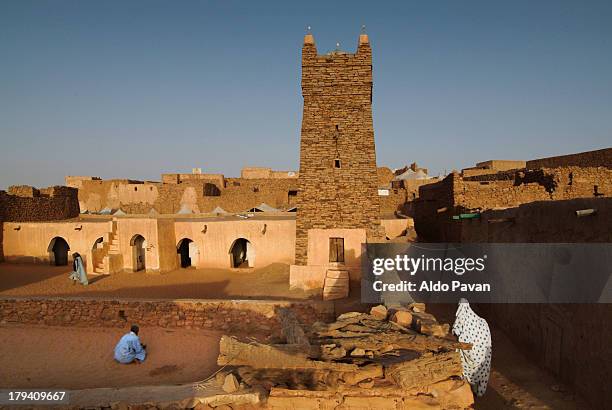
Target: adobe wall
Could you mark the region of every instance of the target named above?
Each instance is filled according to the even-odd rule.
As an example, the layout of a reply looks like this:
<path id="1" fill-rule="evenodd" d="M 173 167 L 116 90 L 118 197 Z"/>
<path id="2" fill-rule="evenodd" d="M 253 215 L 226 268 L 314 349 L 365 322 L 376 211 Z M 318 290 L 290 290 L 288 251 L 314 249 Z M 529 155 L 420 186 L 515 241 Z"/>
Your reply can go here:
<path id="1" fill-rule="evenodd" d="M 248 300 L 110 300 L 87 298 L 0 298 L 0 325 L 17 324 L 81 327 L 119 327 L 126 328 L 133 323 L 137 323 L 142 329 L 151 326 L 169 328 L 205 329 L 245 334 L 266 332 L 275 333 L 281 328 L 276 313 L 278 308 L 292 309 L 303 324 L 310 325 L 316 321 L 331 321 L 334 317 L 334 308 L 332 303 L 320 301 L 270 301 Z"/>
<path id="2" fill-rule="evenodd" d="M 240 238 L 247 239 L 253 248 L 255 257 L 254 268 L 260 268 L 275 263 L 293 264 L 295 259 L 295 219 L 291 217 L 276 217 L 241 220 L 226 220 L 204 219 L 200 221 L 178 220 L 174 222 L 175 231 L 173 235 L 175 240 L 174 247 L 174 255 L 176 259 L 176 246 L 181 239 L 188 238 L 195 242 L 199 253 L 197 261 L 192 261 L 196 267 L 207 268 L 222 268 L 226 269 L 231 267 L 230 249 L 235 241 Z"/>
<path id="3" fill-rule="evenodd" d="M 297 178 L 276 178 L 260 179 L 224 178 L 222 183 L 213 178 L 192 178 L 182 180 L 178 183 L 165 183 L 152 182 L 136 183 L 126 180 L 100 180 L 82 181 L 79 197 L 81 208 L 90 212 L 99 212 L 105 208 L 120 209 L 129 214 L 146 214 L 152 211 L 162 214 L 175 214 L 183 209 L 195 213 L 204 213 L 212 211 L 215 207 L 220 207 L 229 212 L 242 212 L 264 203 L 277 208 L 286 208 L 295 205 L 295 196 L 290 195 L 290 191 L 297 192 Z M 208 176 L 205 174 L 193 174 L 197 176 Z"/>
<path id="4" fill-rule="evenodd" d="M 93 246 L 100 237 L 105 241 L 112 230 L 112 223 L 116 224 L 116 236 L 122 257 L 118 258 L 118 270 L 134 271 L 134 267 L 131 242 L 135 235 L 141 235 L 145 240 L 145 263 L 147 272 L 162 272 L 176 269 L 180 266 L 177 251 L 178 242 L 185 238 L 191 239 L 198 247 L 198 257 L 191 263 L 198 268 L 208 268 L 227 269 L 231 267 L 229 250 L 236 239 L 244 238 L 251 242 L 254 253 L 254 267 L 259 268 L 275 263 L 290 264 L 294 262 L 295 243 L 295 217 L 286 215 L 272 218 L 260 217 L 251 219 L 197 218 L 180 218 L 124 217 L 91 221 L 71 221 L 28 223 L 20 223 L 8 222 L 3 224 L 3 251 L 6 261 L 16 263 L 50 263 L 50 244 L 54 237 L 62 237 L 68 244 L 71 252 L 81 253 L 89 273 L 93 268 Z"/>
<path id="5" fill-rule="evenodd" d="M 508 170 L 516 169 L 525 168 L 526 164 L 526 161 L 516 160 L 490 160 L 486 161 L 480 162 L 476 164 L 476 167 L 485 168 L 501 171 Z"/>
<path id="6" fill-rule="evenodd" d="M 393 214 L 397 212 L 403 213 L 407 202 L 412 199 L 409 199 L 407 190 L 401 188 L 397 189 L 392 188 L 388 189 L 389 195 L 380 195 L 378 196 L 380 207 L 380 211 L 381 215 Z"/>
<path id="7" fill-rule="evenodd" d="M 296 172 L 292 171 L 276 171 L 266 167 L 246 167 L 241 170 L 241 179 L 269 179 L 292 178 L 297 178 L 298 176 Z"/>
<path id="8" fill-rule="evenodd" d="M 419 199 L 415 201 L 415 226 L 420 237 L 428 241 L 456 242 L 461 240 L 461 230 L 456 221 L 451 220 L 453 216 L 462 213 L 478 212 L 490 209 L 516 207 L 527 203 L 539 201 L 556 201 L 577 198 L 592 198 L 612 196 L 612 169 L 601 167 L 573 167 L 547 168 L 532 170 L 507 171 L 494 174 L 464 177 L 457 173 L 451 174 L 441 182 L 421 187 Z"/>
<path id="9" fill-rule="evenodd" d="M 479 306 L 485 317 L 505 332 L 524 354 L 572 386 L 596 408 L 605 408 L 612 399 L 612 392 L 609 388 L 609 376 L 612 372 L 612 361 L 601 360 L 609 354 L 609 344 L 612 339 L 612 304 L 491 304 Z M 484 212 L 479 219 L 461 221 L 462 231 L 462 242 L 512 243 L 517 242 L 540 243 L 553 242 L 557 243 L 612 242 L 612 197 L 602 198 L 580 198 L 568 200 L 534 202 L 503 210 L 489 210 Z M 575 210 L 596 209 L 596 214 L 584 217 L 577 217 Z M 580 272 L 584 277 L 588 281 L 588 272 Z"/>
<path id="10" fill-rule="evenodd" d="M 612 341 L 612 304 L 490 304 L 478 306 L 486 319 L 502 329 L 523 354 L 558 377 L 565 383 L 571 386 L 594 408 L 601 409 L 608 408 L 612 398 L 612 389 L 610 389 L 610 374 L 612 374 L 612 361 L 604 359 L 610 356 L 610 341 Z"/>
<path id="11" fill-rule="evenodd" d="M 9 192 L 0 191 L 0 220 L 7 221 L 40 221 L 59 220 L 73 218 L 79 216 L 79 206 L 77 196 L 77 190 L 73 188 L 57 186 L 48 188 L 38 189 L 28 186 L 13 186 L 9 188 Z"/>
<path id="12" fill-rule="evenodd" d="M 612 148 L 608 148 L 604 149 L 573 154 L 551 157 L 527 161 L 526 167 L 529 169 L 544 168 L 567 167 L 571 166 L 594 167 L 601 167 L 612 168 Z"/>
<path id="13" fill-rule="evenodd" d="M 379 220 L 380 206 L 377 192 L 378 182 L 371 104 L 372 92 L 372 59 L 370 45 L 366 35 L 361 36 L 356 54 L 339 52 L 319 56 L 312 35 L 306 35 L 302 50 L 302 93 L 304 100 L 300 145 L 299 189 L 296 234 L 296 264 L 303 265 L 307 262 L 308 242 L 308 230 L 313 229 L 365 229 L 368 239 L 383 236 Z"/>
<path id="14" fill-rule="evenodd" d="M 552 242 L 612 242 L 612 199 L 610 195 L 610 174 L 608 169 L 568 167 L 513 173 L 500 173 L 493 176 L 469 179 L 453 174 L 438 184 L 422 187 L 417 209 L 417 231 L 421 239 L 429 241 L 452 242 L 495 242 L 500 243 L 523 242 L 541 243 Z M 612 338 L 608 324 L 612 321 L 612 305 L 530 305 L 490 304 L 480 306 L 486 318 L 505 331 L 522 352 L 572 386 L 596 408 L 604 408 L 612 399 L 606 375 L 612 374 L 612 363 L 600 360 L 609 353 L 609 342 Z M 480 217 L 475 219 L 453 220 L 452 215 L 482 209 Z M 594 197 L 593 184 L 600 184 L 607 197 Z M 576 210 L 597 209 L 596 215 L 577 217 Z"/>
<path id="15" fill-rule="evenodd" d="M 547 201 L 537 201 L 501 210 L 488 210 L 481 213 L 480 218 L 453 222 L 461 229 L 461 242 L 482 242 L 499 243 L 516 242 L 539 243 L 554 242 L 561 243 L 612 242 L 612 196 L 603 198 L 579 198 L 567 200 Z M 596 209 L 596 214 L 584 217 L 577 217 L 576 211 L 585 209 Z"/>
<path id="16" fill-rule="evenodd" d="M 393 180 L 395 175 L 391 169 L 387 167 L 378 167 L 377 170 L 378 187 L 383 187 L 390 186 L 390 185 Z"/>
<path id="17" fill-rule="evenodd" d="M 2 229 L 4 258 L 7 262 L 16 263 L 50 263 L 50 244 L 54 237 L 61 237 L 66 240 L 70 248 L 69 256 L 72 252 L 79 252 L 83 258 L 86 268 L 91 271 L 92 267 L 90 263 L 93 246 L 97 239 L 104 236 L 110 229 L 109 225 L 110 221 L 84 222 L 77 220 L 71 221 L 25 222 L 5 222 Z"/>
<path id="18" fill-rule="evenodd" d="M 458 242 L 460 235 L 460 231 L 458 225 L 452 222 L 452 214 L 454 210 L 455 200 L 455 189 L 459 184 L 458 180 L 462 177 L 457 173 L 451 173 L 447 177 L 440 181 L 432 184 L 425 185 L 419 188 L 419 197 L 413 201 L 413 208 L 415 229 L 421 241 L 440 242 Z"/>

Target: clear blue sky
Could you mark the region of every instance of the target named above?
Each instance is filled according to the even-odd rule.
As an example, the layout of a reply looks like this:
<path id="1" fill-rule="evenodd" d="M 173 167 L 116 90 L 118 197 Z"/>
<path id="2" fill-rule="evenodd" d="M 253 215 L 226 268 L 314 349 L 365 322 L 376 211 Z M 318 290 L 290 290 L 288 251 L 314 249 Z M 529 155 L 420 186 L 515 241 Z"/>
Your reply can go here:
<path id="1" fill-rule="evenodd" d="M 305 27 L 310 24 L 320 53 L 334 48 L 337 40 L 347 52 L 355 49 L 361 24 L 366 24 L 373 48 L 374 70 L 374 120 L 378 165 L 397 167 L 415 161 L 436 173 L 490 159 L 530 159 L 612 146 L 612 1 L 450 1 L 446 2 L 302 1 L 60 1 L 0 0 L 0 189 L 12 184 L 61 185 L 64 175 L 93 175 L 105 178 L 126 177 L 157 180 L 162 172 L 189 171 L 193 166 L 235 177 L 243 166 L 268 166 L 278 169 L 297 169 L 302 101 L 300 90 L 300 52 Z"/>

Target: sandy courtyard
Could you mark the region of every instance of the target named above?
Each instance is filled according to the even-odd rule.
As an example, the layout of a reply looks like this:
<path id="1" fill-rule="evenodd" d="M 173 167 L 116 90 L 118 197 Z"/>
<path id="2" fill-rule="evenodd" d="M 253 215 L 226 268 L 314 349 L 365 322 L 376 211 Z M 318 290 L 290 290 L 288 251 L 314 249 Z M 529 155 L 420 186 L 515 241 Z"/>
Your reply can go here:
<path id="1" fill-rule="evenodd" d="M 147 344 L 148 357 L 142 364 L 120 365 L 113 360 L 113 349 L 119 339 L 128 330 L 113 328 L 81 328 L 30 326 L 2 326 L 0 330 L 0 386 L 4 388 L 56 388 L 77 389 L 97 387 L 110 387 L 188 383 L 204 379 L 218 369 L 216 361 L 219 350 L 218 342 L 222 333 L 200 330 L 175 330 L 156 328 L 143 328 L 140 333 L 143 343 Z"/>
<path id="2" fill-rule="evenodd" d="M 209 299 L 307 299 L 309 294 L 298 290 L 289 290 L 289 265 L 275 264 L 259 269 L 232 270 L 216 269 L 180 269 L 165 273 L 125 272 L 101 276 L 90 276 L 90 284 L 86 287 L 79 284 L 74 285 L 68 278 L 71 269 L 67 266 L 53 266 L 42 264 L 18 264 L 0 263 L 0 296 L 86 296 L 112 298 L 136 298 L 155 299 L 162 298 L 173 299 L 186 298 Z"/>

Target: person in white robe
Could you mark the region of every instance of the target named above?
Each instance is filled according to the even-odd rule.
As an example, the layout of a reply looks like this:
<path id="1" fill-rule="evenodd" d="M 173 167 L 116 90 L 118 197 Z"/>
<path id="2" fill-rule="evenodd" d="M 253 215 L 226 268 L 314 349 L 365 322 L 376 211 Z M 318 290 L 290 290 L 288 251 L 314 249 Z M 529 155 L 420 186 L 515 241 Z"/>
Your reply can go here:
<path id="1" fill-rule="evenodd" d="M 492 346 L 490 329 L 486 320 L 478 316 L 471 308 L 467 300 L 462 298 L 459 302 L 458 308 L 456 312 L 456 318 L 452 330 L 461 342 L 472 344 L 472 350 L 459 350 L 461 357 L 464 377 L 470 384 L 474 393 L 478 396 L 483 396 L 487 387 L 490 371 L 492 352 Z"/>
<path id="2" fill-rule="evenodd" d="M 82 258 L 80 254 L 75 252 L 72 256 L 73 256 L 73 270 L 69 277 L 72 280 L 74 285 L 77 281 L 84 285 L 88 285 L 88 279 L 87 275 Z"/>
<path id="3" fill-rule="evenodd" d="M 146 346 L 141 343 L 138 335 L 139 331 L 139 327 L 136 325 L 132 325 L 129 333 L 125 334 L 120 340 L 116 346 L 114 352 L 114 357 L 117 362 L 124 364 L 128 364 L 134 362 L 139 363 L 145 360 L 146 356 Z"/>

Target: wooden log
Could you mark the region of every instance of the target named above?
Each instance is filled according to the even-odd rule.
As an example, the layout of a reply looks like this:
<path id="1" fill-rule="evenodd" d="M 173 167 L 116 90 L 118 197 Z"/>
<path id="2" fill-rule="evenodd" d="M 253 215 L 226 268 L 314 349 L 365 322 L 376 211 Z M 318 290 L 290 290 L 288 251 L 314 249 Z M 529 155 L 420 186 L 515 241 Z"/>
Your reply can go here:
<path id="1" fill-rule="evenodd" d="M 320 339 L 320 343 L 325 344 L 335 344 L 342 347 L 348 351 L 358 348 L 374 351 L 376 357 L 381 353 L 400 349 L 411 350 L 422 352 L 431 351 L 435 352 L 459 349 L 466 350 L 471 350 L 471 344 L 435 337 L 416 334 L 408 334 L 396 332 L 390 333 L 381 333 L 365 335 L 361 335 L 358 333 L 348 332 L 352 336 L 345 336 L 325 338 Z"/>
<path id="2" fill-rule="evenodd" d="M 257 369 L 246 366 L 239 367 L 237 371 L 243 381 L 251 386 L 262 385 L 269 388 L 273 386 L 286 386 L 292 388 L 320 389 L 331 388 L 333 389 L 341 385 L 346 386 L 354 386 L 365 380 L 378 379 L 382 381 L 383 375 L 383 367 L 377 363 L 361 367 L 355 371 L 345 372 L 340 372 L 328 370 L 316 369 Z"/>
<path id="3" fill-rule="evenodd" d="M 423 334 L 432 336 L 443 337 L 448 334 L 449 330 L 449 325 L 447 324 L 442 325 L 438 323 L 434 316 L 428 313 L 424 312 L 412 312 L 412 327 L 417 331 Z"/>
<path id="4" fill-rule="evenodd" d="M 320 345 L 320 352 L 318 356 L 321 360 L 328 361 L 340 359 L 346 356 L 347 353 L 345 349 L 334 344 L 327 345 Z"/>
<path id="5" fill-rule="evenodd" d="M 250 343 L 245 343 L 238 341 L 235 337 L 230 337 L 223 335 L 220 341 L 220 353 L 217 361 L 218 365 L 245 365 L 257 368 L 266 369 L 313 369 L 343 371 L 354 371 L 358 369 L 358 366 L 351 364 L 318 361 L 309 359 L 308 354 L 303 352 L 303 345 L 267 345 L 254 342 Z"/>
<path id="6" fill-rule="evenodd" d="M 462 366 L 459 353 L 454 351 L 437 354 L 425 355 L 417 359 L 391 365 L 386 368 L 386 376 L 404 389 L 420 389 L 430 385 L 450 378 L 454 376 L 462 377 Z"/>

